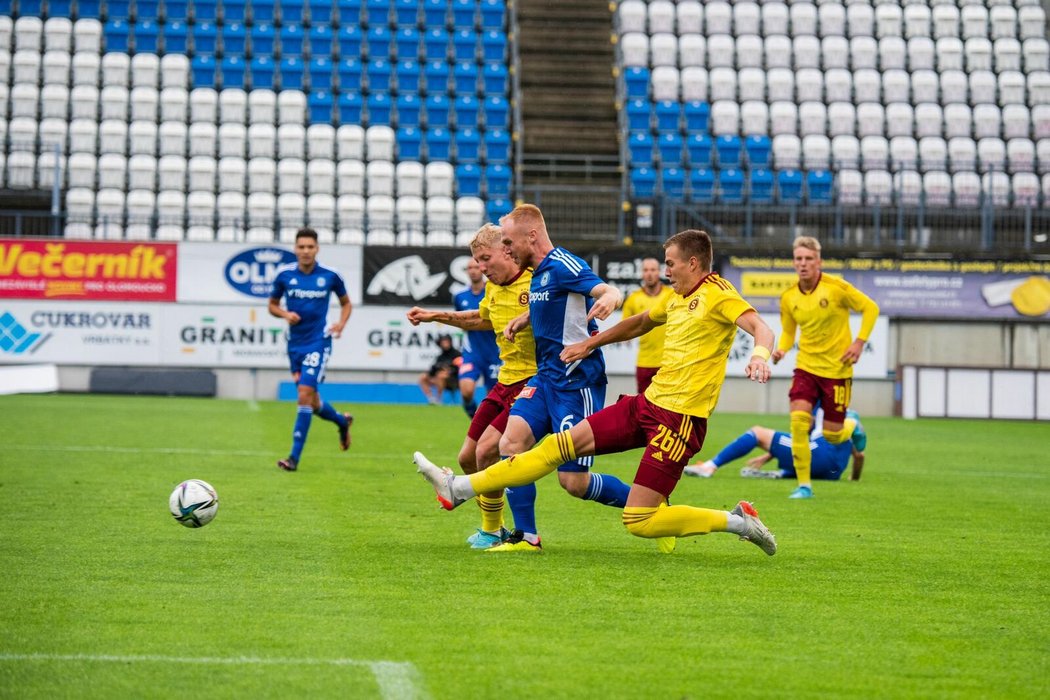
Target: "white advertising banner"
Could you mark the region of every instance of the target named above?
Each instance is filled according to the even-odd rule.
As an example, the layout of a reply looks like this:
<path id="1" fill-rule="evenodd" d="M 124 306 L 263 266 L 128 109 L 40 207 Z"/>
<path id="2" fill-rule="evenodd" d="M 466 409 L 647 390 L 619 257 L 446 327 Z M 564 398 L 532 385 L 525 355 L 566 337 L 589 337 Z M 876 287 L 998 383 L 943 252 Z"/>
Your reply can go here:
<path id="1" fill-rule="evenodd" d="M 269 315 L 265 303 L 258 303 L 254 306 L 187 304 L 172 305 L 163 310 L 161 334 L 161 362 L 169 366 L 242 367 L 274 368 L 286 366 L 286 322 Z"/>
<path id="2" fill-rule="evenodd" d="M 179 243 L 177 298 L 179 303 L 230 304 L 251 305 L 261 303 L 265 305 L 271 291 L 273 281 L 282 266 L 297 264 L 291 244 L 205 243 Z M 360 246 L 338 245 L 321 245 L 317 261 L 323 267 L 334 270 L 342 276 L 352 303 L 360 305 L 362 297 L 361 288 L 362 251 Z"/>

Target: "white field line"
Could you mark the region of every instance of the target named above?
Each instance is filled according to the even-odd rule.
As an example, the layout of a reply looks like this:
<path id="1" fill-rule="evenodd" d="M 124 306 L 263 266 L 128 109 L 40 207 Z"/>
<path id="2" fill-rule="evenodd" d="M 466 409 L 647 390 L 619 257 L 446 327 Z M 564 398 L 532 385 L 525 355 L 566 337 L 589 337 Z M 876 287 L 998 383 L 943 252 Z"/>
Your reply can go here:
<path id="1" fill-rule="evenodd" d="M 162 454 L 208 456 L 225 456 L 270 457 L 274 455 L 274 451 L 210 449 L 171 447 L 128 447 L 101 445 L 5 445 L 5 449 L 38 452 L 106 453 L 125 454 Z M 404 455 L 386 453 L 368 453 L 351 451 L 352 456 L 373 459 L 382 459 L 411 460 Z"/>
<path id="2" fill-rule="evenodd" d="M 428 697 L 416 668 L 410 662 L 396 662 L 380 660 L 366 660 L 346 658 L 326 659 L 308 658 L 222 657 L 185 657 L 154 655 L 101 655 L 79 654 L 20 654 L 0 653 L 0 662 L 71 662 L 126 663 L 194 664 L 205 665 L 263 665 L 268 666 L 287 665 L 334 666 L 365 667 L 371 671 L 379 687 L 381 697 L 388 700 L 414 699 L 424 700 Z"/>

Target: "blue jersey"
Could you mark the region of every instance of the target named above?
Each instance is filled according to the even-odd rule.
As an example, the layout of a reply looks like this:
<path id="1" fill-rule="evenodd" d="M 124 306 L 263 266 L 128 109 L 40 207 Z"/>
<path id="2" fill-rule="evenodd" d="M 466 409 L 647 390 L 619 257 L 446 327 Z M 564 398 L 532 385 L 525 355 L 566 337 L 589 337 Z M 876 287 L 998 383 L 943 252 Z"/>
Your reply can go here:
<path id="1" fill-rule="evenodd" d="M 499 351 L 494 332 L 490 330 L 467 331 L 463 351 L 464 361 L 471 362 L 477 367 L 484 368 L 491 366 L 499 366 L 501 363 Z M 476 295 L 470 287 L 455 295 L 454 304 L 456 311 L 477 310 L 485 294 L 485 286 Z"/>
<path id="2" fill-rule="evenodd" d="M 586 321 L 587 316 L 594 303 L 590 295 L 592 289 L 603 282 L 584 260 L 562 248 L 556 246 L 534 270 L 530 288 L 530 321 L 536 345 L 537 375 L 557 388 L 572 390 L 590 386 L 607 384 L 604 357 L 599 349 L 583 360 L 567 365 L 559 357 L 565 346 L 582 341 L 598 332 L 596 320 Z"/>
<path id="3" fill-rule="evenodd" d="M 292 351 L 317 345 L 323 342 L 326 336 L 327 315 L 329 307 L 329 295 L 334 294 L 338 299 L 347 295 L 344 282 L 338 273 L 315 264 L 314 269 L 308 274 L 303 272 L 297 267 L 281 271 L 276 277 L 271 298 L 279 301 L 284 296 L 287 311 L 297 313 L 300 317 L 299 323 L 289 326 L 288 341 L 288 350 Z"/>

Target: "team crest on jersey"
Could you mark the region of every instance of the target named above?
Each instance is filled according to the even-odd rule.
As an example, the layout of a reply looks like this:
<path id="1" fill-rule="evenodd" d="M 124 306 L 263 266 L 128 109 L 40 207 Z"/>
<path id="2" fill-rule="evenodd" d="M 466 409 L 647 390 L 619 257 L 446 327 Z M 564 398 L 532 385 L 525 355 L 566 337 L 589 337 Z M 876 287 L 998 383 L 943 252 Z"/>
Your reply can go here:
<path id="1" fill-rule="evenodd" d="M 820 307 L 823 308 L 827 308 L 827 307 L 829 303 L 827 299 L 826 298 L 822 298 L 819 303 Z"/>
<path id="2" fill-rule="evenodd" d="M 697 306 L 699 302 L 699 298 L 695 298 L 690 301 L 688 308 L 689 311 L 694 311 Z"/>
<path id="3" fill-rule="evenodd" d="M 527 292 L 523 292 L 519 295 L 518 302 L 520 306 L 528 306 L 529 302 L 529 295 Z"/>
<path id="4" fill-rule="evenodd" d="M 524 386 L 516 398 L 517 399 L 529 399 L 533 397 L 535 393 L 535 387 L 531 386 Z"/>
<path id="5" fill-rule="evenodd" d="M 293 277 L 290 281 L 289 284 L 292 285 L 298 285 L 298 281 L 297 278 Z"/>
<path id="6" fill-rule="evenodd" d="M 540 279 L 540 285 L 545 286 L 549 283 L 550 277 L 549 272 L 544 272 Z"/>
<path id="7" fill-rule="evenodd" d="M 324 287 L 326 282 L 325 278 L 322 277 L 317 279 L 317 286 L 320 287 Z"/>

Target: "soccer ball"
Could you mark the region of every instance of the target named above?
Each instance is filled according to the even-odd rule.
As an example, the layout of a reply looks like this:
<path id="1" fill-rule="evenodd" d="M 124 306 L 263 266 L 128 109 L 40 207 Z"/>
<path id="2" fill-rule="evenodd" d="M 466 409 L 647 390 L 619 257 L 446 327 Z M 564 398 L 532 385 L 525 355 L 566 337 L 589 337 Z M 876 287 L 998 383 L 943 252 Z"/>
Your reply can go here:
<path id="1" fill-rule="evenodd" d="M 196 528 L 206 525 L 215 517 L 219 503 L 217 494 L 213 487 L 204 481 L 196 479 L 190 479 L 179 484 L 172 493 L 169 500 L 169 508 L 172 515 L 178 522 L 187 527 Z"/>

